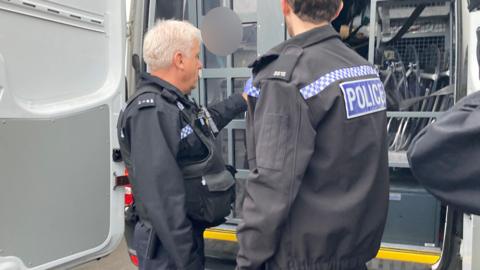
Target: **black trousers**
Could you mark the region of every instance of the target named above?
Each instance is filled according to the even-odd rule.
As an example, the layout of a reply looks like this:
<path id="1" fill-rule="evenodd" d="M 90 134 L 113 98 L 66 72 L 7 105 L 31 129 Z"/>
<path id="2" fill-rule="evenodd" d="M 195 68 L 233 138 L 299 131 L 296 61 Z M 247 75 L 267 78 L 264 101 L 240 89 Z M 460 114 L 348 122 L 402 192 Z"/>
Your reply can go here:
<path id="1" fill-rule="evenodd" d="M 160 241 L 158 241 L 155 247 L 149 246 L 152 229 L 149 225 L 141 221 L 138 221 L 135 227 L 134 234 L 134 247 L 136 251 L 139 262 L 139 270 L 181 270 L 176 267 L 173 259 L 169 255 L 167 250 L 162 245 Z M 201 261 L 202 269 L 204 269 L 205 264 L 204 245 L 204 241 L 203 237 L 204 227 L 192 226 L 193 232 L 192 238 L 197 247 L 197 254 Z M 154 251 L 153 255 L 150 250 L 150 258 L 147 258 L 148 248 L 153 248 Z"/>

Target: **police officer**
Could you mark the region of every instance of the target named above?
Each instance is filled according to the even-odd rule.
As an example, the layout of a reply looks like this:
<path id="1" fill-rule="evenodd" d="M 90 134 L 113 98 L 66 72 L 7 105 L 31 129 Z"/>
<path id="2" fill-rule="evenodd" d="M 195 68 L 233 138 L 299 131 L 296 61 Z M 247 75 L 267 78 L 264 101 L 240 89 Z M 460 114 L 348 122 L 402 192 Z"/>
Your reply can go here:
<path id="1" fill-rule="evenodd" d="M 222 102 L 203 110 L 187 97 L 197 84 L 198 74 L 202 66 L 199 57 L 201 36 L 199 30 L 187 22 L 168 20 L 158 22 L 145 36 L 143 54 L 150 73 L 142 76 L 136 94 L 129 99 L 126 107 L 119 117 L 118 133 L 122 154 L 127 167 L 140 220 L 135 226 L 134 244 L 139 260 L 139 269 L 156 269 L 195 270 L 204 269 L 203 232 L 206 227 L 221 223 L 230 210 L 231 198 L 227 197 L 222 201 L 215 197 L 214 203 L 215 209 L 211 210 L 208 199 L 209 190 L 218 187 L 229 196 L 234 178 L 229 174 L 225 174 L 225 168 L 219 149 L 212 142 L 216 134 L 238 114 L 246 110 L 246 103 L 242 95 L 234 95 Z M 212 178 L 216 185 L 210 185 Z M 223 205 L 221 212 L 216 211 Z"/>
<path id="2" fill-rule="evenodd" d="M 238 234 L 240 249 L 237 258 L 237 270 L 267 269 L 338 270 L 355 270 L 366 269 L 366 263 L 377 255 L 387 215 L 389 186 L 385 91 L 376 71 L 368 62 L 342 43 L 338 35 L 329 22 L 337 16 L 342 7 L 342 0 L 281 0 L 281 6 L 291 38 L 272 49 L 253 63 L 253 77 L 244 90 L 248 93 L 247 142 L 250 174 L 247 180 L 245 199 L 243 205 L 243 222 L 239 225 Z"/>

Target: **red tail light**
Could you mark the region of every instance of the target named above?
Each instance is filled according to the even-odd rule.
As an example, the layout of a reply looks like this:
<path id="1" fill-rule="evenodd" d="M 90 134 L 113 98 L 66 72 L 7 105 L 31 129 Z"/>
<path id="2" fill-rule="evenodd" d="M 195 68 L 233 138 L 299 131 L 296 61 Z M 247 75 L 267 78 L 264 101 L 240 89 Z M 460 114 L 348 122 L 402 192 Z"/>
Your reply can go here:
<path id="1" fill-rule="evenodd" d="M 126 186 L 125 187 L 125 206 L 130 206 L 132 205 L 134 200 L 133 197 L 131 185 L 130 184 Z"/>
<path id="2" fill-rule="evenodd" d="M 138 257 L 132 254 L 130 254 L 130 259 L 133 264 L 138 267 Z"/>
<path id="3" fill-rule="evenodd" d="M 124 200 L 125 202 L 125 206 L 130 206 L 132 205 L 134 201 L 131 184 L 127 184 L 129 185 L 125 185 L 125 196 Z M 129 170 L 125 169 L 124 175 L 128 177 L 128 171 Z"/>

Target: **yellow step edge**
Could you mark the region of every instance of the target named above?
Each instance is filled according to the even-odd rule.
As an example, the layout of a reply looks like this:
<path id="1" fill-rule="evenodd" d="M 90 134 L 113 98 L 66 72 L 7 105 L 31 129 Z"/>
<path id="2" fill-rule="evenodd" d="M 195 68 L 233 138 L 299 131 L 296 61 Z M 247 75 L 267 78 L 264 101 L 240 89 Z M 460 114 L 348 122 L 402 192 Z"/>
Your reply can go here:
<path id="1" fill-rule="evenodd" d="M 408 262 L 424 264 L 432 265 L 436 263 L 440 258 L 440 252 L 426 252 L 413 250 L 399 249 L 381 247 L 376 257 L 378 259 L 391 260 Z"/>
<path id="2" fill-rule="evenodd" d="M 432 265 L 436 263 L 440 258 L 440 252 L 427 252 L 411 250 L 390 248 L 382 247 L 378 253 L 376 259 L 391 260 L 407 262 L 425 264 Z M 237 242 L 237 239 L 235 231 L 222 229 L 212 228 L 214 229 L 209 229 L 204 232 L 204 238 L 206 239 L 224 241 L 233 242 Z"/>
<path id="3" fill-rule="evenodd" d="M 231 230 L 220 229 L 214 228 L 210 228 L 212 229 L 207 229 L 204 233 L 204 238 L 207 239 L 225 241 L 233 242 L 237 242 L 237 239 L 236 232 Z"/>

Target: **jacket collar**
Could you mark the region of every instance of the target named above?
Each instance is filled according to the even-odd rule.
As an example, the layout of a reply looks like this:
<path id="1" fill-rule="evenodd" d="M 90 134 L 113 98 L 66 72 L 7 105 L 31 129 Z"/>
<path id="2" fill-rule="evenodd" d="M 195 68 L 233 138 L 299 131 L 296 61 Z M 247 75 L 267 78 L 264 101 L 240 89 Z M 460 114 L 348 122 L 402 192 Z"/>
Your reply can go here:
<path id="1" fill-rule="evenodd" d="M 141 75 L 141 79 L 139 83 L 138 88 L 140 88 L 143 86 L 151 84 L 155 85 L 161 88 L 162 89 L 166 90 L 171 94 L 175 95 L 181 102 L 182 100 L 182 104 L 187 104 L 191 102 L 188 97 L 184 94 L 176 87 L 170 83 L 158 77 L 154 76 L 151 75 L 147 73 L 144 73 Z M 160 88 L 159 91 L 161 92 Z"/>
<path id="2" fill-rule="evenodd" d="M 282 51 L 284 47 L 290 45 L 295 45 L 304 48 L 306 48 L 312 45 L 334 38 L 340 38 L 338 33 L 330 24 L 318 27 L 317 27 L 310 30 L 297 35 L 287 40 L 279 46 Z"/>
<path id="3" fill-rule="evenodd" d="M 286 47 L 293 46 L 297 46 L 302 48 L 306 48 L 315 44 L 334 38 L 340 38 L 338 33 L 330 24 L 318 27 L 297 35 L 287 40 L 275 47 L 271 49 L 266 53 L 260 57 L 256 59 L 253 63 L 249 65 L 250 68 L 254 68 L 259 65 L 265 62 L 270 62 L 276 59 L 283 51 Z"/>

